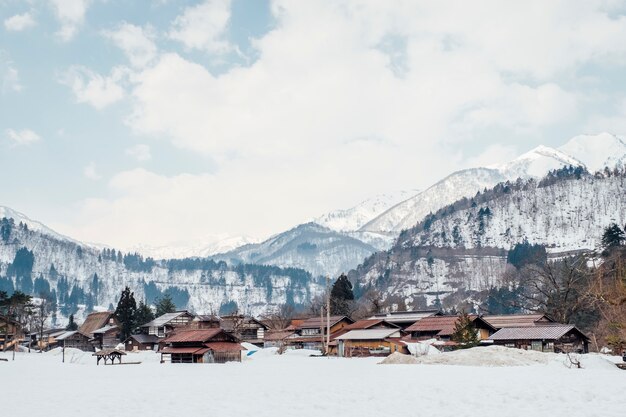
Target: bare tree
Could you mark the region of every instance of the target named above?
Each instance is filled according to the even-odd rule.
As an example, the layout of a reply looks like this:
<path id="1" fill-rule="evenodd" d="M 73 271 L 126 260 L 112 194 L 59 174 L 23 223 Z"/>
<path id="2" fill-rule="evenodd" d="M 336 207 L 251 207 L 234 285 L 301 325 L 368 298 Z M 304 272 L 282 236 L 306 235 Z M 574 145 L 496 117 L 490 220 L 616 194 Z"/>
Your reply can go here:
<path id="1" fill-rule="evenodd" d="M 296 313 L 295 307 L 293 305 L 285 304 L 281 304 L 274 312 L 267 315 L 263 317 L 263 321 L 267 324 L 274 330 L 281 330 L 286 328 L 290 325 L 292 320 Z"/>
<path id="2" fill-rule="evenodd" d="M 45 325 L 50 315 L 52 303 L 50 301 L 45 295 L 40 295 L 41 302 L 36 306 L 34 316 L 35 326 L 39 336 L 38 341 L 39 349 L 42 353 L 44 343 L 43 334 L 45 327 Z"/>

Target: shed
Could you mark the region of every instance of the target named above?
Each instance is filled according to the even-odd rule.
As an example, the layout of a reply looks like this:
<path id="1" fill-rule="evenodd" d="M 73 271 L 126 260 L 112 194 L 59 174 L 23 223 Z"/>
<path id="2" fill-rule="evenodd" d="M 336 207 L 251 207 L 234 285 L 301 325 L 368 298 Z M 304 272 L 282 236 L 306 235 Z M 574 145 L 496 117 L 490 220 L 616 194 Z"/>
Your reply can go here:
<path id="1" fill-rule="evenodd" d="M 395 352 L 408 353 L 406 346 L 400 339 L 406 334 L 401 328 L 383 328 L 368 328 L 351 330 L 335 338 L 338 344 L 337 355 L 342 357 L 365 356 L 386 356 Z"/>
<path id="2" fill-rule="evenodd" d="M 240 344 L 238 339 L 221 329 L 194 329 L 190 330 L 179 330 L 164 340 L 167 346 L 160 350 L 162 363 L 168 358 L 173 363 L 222 363 L 236 361 L 241 362 L 241 351 L 245 350 Z"/>
<path id="3" fill-rule="evenodd" d="M 501 329 L 488 338 L 494 342 L 494 344 L 523 349 L 547 352 L 565 352 L 588 353 L 589 338 L 573 325 L 557 324 L 547 324 L 526 327 L 509 327 Z"/>
<path id="4" fill-rule="evenodd" d="M 433 316 L 424 318 L 405 329 L 410 333 L 412 339 L 423 340 L 434 338 L 445 341 L 449 341 L 453 335 L 456 324 L 461 316 L 453 315 L 448 316 Z M 496 329 L 482 318 L 476 315 L 468 315 L 473 324 L 478 334 L 480 340 L 484 340 L 488 339 L 490 335 L 496 332 Z"/>
<path id="5" fill-rule="evenodd" d="M 551 323 L 555 322 L 545 314 L 513 314 L 511 315 L 483 315 L 482 318 L 498 330 L 503 328 L 514 327 L 526 327 Z"/>
<path id="6" fill-rule="evenodd" d="M 153 335 L 162 338 L 166 337 L 176 329 L 187 326 L 194 317 L 194 315 L 185 310 L 164 314 L 147 323 L 140 326 L 142 333 Z"/>
<path id="7" fill-rule="evenodd" d="M 132 335 L 124 341 L 125 349 L 128 351 L 151 350 L 158 350 L 159 341 L 160 339 L 155 335 L 150 335 L 141 333 L 139 334 Z"/>
<path id="8" fill-rule="evenodd" d="M 93 330 L 93 338 L 91 341 L 94 346 L 99 349 L 112 348 L 116 347 L 120 342 L 120 330 L 117 325 L 108 324 L 103 327 L 99 329 Z"/>

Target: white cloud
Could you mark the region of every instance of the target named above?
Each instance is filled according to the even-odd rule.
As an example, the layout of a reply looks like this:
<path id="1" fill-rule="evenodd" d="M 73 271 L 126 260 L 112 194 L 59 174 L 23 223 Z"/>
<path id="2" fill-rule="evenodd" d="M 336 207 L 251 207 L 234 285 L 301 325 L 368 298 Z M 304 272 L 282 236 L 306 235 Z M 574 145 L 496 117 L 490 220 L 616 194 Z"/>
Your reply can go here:
<path id="1" fill-rule="evenodd" d="M 224 37 L 230 18 L 231 12 L 231 0 L 207 0 L 200 4 L 192 7 L 186 8 L 184 12 L 174 20 L 172 27 L 169 33 L 170 38 L 183 43 L 186 48 L 203 50 L 213 53 L 222 53 L 227 52 L 233 47 Z"/>
<path id="2" fill-rule="evenodd" d="M 127 23 L 121 23 L 115 30 L 105 31 L 104 35 L 115 43 L 126 55 L 134 67 L 142 67 L 148 64 L 155 56 L 157 52 L 157 48 L 154 42 L 155 32 L 151 27 L 145 28 Z"/>
<path id="3" fill-rule="evenodd" d="M 7 129 L 5 132 L 7 137 L 11 142 L 13 146 L 29 145 L 41 140 L 40 136 L 33 131 L 29 129 L 13 130 L 15 129 Z"/>
<path id="4" fill-rule="evenodd" d="M 12 91 L 16 92 L 20 92 L 23 88 L 20 82 L 19 73 L 17 69 L 13 67 L 11 63 L 5 63 L 3 66 L 0 61 L 0 73 L 2 82 L 1 86 L 1 90 L 3 94 Z"/>
<path id="5" fill-rule="evenodd" d="M 64 74 L 60 77 L 59 82 L 68 86 L 71 88 L 78 103 L 87 103 L 98 109 L 101 109 L 114 103 L 120 100 L 124 97 L 125 93 L 121 84 L 127 72 L 126 68 L 118 67 L 114 68 L 109 76 L 104 76 L 94 72 L 84 67 L 76 66 L 71 68 Z"/>
<path id="6" fill-rule="evenodd" d="M 64 41 L 68 41 L 73 38 L 83 24 L 86 12 L 89 6 L 90 0 L 49 0 L 54 10 L 57 19 L 62 26 L 56 34 Z"/>
<path id="7" fill-rule="evenodd" d="M 129 148 L 125 150 L 126 155 L 130 156 L 137 160 L 141 162 L 150 160 L 152 156 L 151 155 L 151 151 L 149 146 L 144 144 L 139 144 Z"/>
<path id="8" fill-rule="evenodd" d="M 90 162 L 87 166 L 84 167 L 83 172 L 84 176 L 89 179 L 92 180 L 96 181 L 101 179 L 103 177 L 97 172 L 96 165 L 94 162 Z"/>
<path id="9" fill-rule="evenodd" d="M 4 20 L 4 25 L 6 30 L 11 31 L 21 31 L 35 26 L 36 22 L 30 12 L 26 12 L 26 13 L 15 15 L 11 17 Z"/>
<path id="10" fill-rule="evenodd" d="M 185 174 L 166 176 L 144 170 L 123 171 L 110 182 L 108 196 L 83 202 L 79 233 L 91 233 L 90 239 L 120 244 L 153 243 L 200 238 L 205 234 L 225 233 L 261 236 L 279 231 L 331 209 L 345 207 L 384 190 L 424 188 L 449 173 L 468 164 L 493 164 L 511 158 L 518 149 L 510 145 L 560 127 L 578 124 L 586 117 L 585 100 L 577 89 L 578 70 L 587 65 L 609 65 L 622 69 L 626 63 L 626 44 L 613 40 L 626 38 L 626 19 L 606 15 L 601 3 L 560 1 L 518 5 L 498 2 L 456 2 L 446 8 L 437 3 L 407 1 L 387 2 L 298 2 L 277 0 L 271 4 L 276 26 L 253 43 L 258 59 L 248 67 L 236 66 L 219 75 L 177 53 L 160 53 L 143 67 L 135 66 L 129 91 L 133 111 L 127 122 L 136 134 L 170 141 L 178 147 L 216 159 L 219 169 L 211 174 Z M 217 23 L 201 23 L 213 2 L 186 9 L 174 23 L 169 35 L 190 48 L 222 53 L 230 48 L 224 36 L 230 17 L 227 11 Z M 487 148 L 484 152 L 466 152 L 475 137 Z"/>

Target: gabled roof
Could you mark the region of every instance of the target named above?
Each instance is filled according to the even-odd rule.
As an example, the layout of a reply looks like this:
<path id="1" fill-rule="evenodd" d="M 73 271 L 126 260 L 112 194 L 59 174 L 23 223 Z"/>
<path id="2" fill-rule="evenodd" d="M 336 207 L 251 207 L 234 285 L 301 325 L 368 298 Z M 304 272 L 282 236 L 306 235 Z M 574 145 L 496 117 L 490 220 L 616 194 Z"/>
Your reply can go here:
<path id="1" fill-rule="evenodd" d="M 440 310 L 434 309 L 428 309 L 424 310 L 417 310 L 400 312 L 382 313 L 376 314 L 369 319 L 383 319 L 391 323 L 409 323 L 417 321 L 422 319 L 426 317 L 436 316 L 441 314 Z"/>
<path id="2" fill-rule="evenodd" d="M 449 336 L 453 334 L 455 326 L 460 316 L 453 315 L 449 316 L 435 316 L 423 318 L 407 328 L 406 331 L 411 332 L 435 332 L 439 336 Z M 475 322 L 494 331 L 496 330 L 495 328 L 477 315 L 469 315 L 471 322 Z"/>
<path id="3" fill-rule="evenodd" d="M 294 334 L 294 330 L 277 330 L 275 331 L 270 331 L 266 332 L 264 337 L 265 341 L 278 341 L 283 340 Z"/>
<path id="4" fill-rule="evenodd" d="M 573 330 L 580 334 L 584 339 L 588 340 L 588 337 L 585 335 L 573 325 L 556 324 L 552 325 L 546 325 L 523 327 L 510 327 L 501 329 L 488 338 L 491 340 L 555 340 L 560 338 Z"/>
<path id="5" fill-rule="evenodd" d="M 395 329 L 384 328 L 380 329 L 366 329 L 352 330 L 342 335 L 335 338 L 337 340 L 380 340 L 385 339 L 390 337 L 394 337 L 398 338 L 401 337 L 401 329 Z"/>
<path id="6" fill-rule="evenodd" d="M 252 323 L 264 328 L 266 331 L 269 327 L 267 325 L 256 319 L 252 317 L 248 316 L 239 315 L 239 316 L 232 315 L 228 316 L 221 316 L 221 327 L 226 330 L 230 331 L 234 330 L 235 326 L 235 320 L 241 320 L 241 323 L 245 325 Z"/>
<path id="7" fill-rule="evenodd" d="M 78 330 L 82 333 L 86 335 L 91 336 L 95 330 L 99 329 L 103 327 L 108 324 L 110 319 L 114 313 L 109 311 L 99 312 L 90 313 L 85 320 Z"/>
<path id="8" fill-rule="evenodd" d="M 151 321 L 140 326 L 141 328 L 148 327 L 161 327 L 167 324 L 171 321 L 183 315 L 188 315 L 190 318 L 194 316 L 187 311 L 183 310 L 184 311 L 179 311 L 171 313 L 166 313 L 158 317 Z"/>
<path id="9" fill-rule="evenodd" d="M 94 334 L 105 333 L 113 329 L 117 329 L 119 327 L 116 325 L 107 325 L 99 329 L 94 330 L 93 333 Z"/>
<path id="10" fill-rule="evenodd" d="M 314 328 L 326 327 L 327 320 L 325 316 L 322 320 L 320 317 L 314 317 L 306 320 L 297 328 L 301 329 Z M 330 325 L 331 327 L 343 320 L 347 320 L 350 324 L 355 322 L 347 316 L 342 316 L 336 315 L 338 316 L 330 316 Z"/>
<path id="11" fill-rule="evenodd" d="M 550 323 L 554 321 L 544 314 L 518 314 L 514 315 L 485 315 L 481 317 L 497 329 L 512 327 L 524 327 L 533 326 L 540 323 Z"/>
<path id="12" fill-rule="evenodd" d="M 227 334 L 223 329 L 219 328 L 214 328 L 210 329 L 205 329 L 183 330 L 176 331 L 174 334 L 168 337 L 163 341 L 166 343 L 182 343 L 186 342 L 195 343 L 204 343 L 209 341 L 216 336 L 221 333 Z"/>
<path id="13" fill-rule="evenodd" d="M 159 338 L 155 335 L 150 335 L 141 333 L 139 334 L 132 335 L 128 338 L 127 338 L 125 342 L 130 341 L 128 340 L 132 339 L 136 340 L 139 343 L 145 344 L 146 343 L 157 343 L 159 342 Z"/>
<path id="14" fill-rule="evenodd" d="M 73 331 L 67 331 L 64 333 L 54 338 L 58 341 L 62 341 L 71 337 L 77 334 L 87 339 L 89 338 L 88 336 L 84 334 L 77 330 Z"/>
<path id="15" fill-rule="evenodd" d="M 384 319 L 362 319 L 364 320 L 359 320 L 343 328 L 347 330 L 366 329 L 376 327 L 401 328 L 393 323 L 388 322 Z"/>

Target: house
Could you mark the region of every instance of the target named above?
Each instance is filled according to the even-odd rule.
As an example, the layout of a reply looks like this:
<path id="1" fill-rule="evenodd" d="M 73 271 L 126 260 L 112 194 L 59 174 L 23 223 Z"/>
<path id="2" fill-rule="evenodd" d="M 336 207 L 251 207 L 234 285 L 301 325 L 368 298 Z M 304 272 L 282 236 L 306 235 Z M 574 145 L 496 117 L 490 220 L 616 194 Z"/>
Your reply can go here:
<path id="1" fill-rule="evenodd" d="M 219 317 L 214 315 L 197 315 L 188 323 L 187 327 L 191 329 L 199 329 L 220 328 L 221 321 Z"/>
<path id="2" fill-rule="evenodd" d="M 114 348 L 120 343 L 120 329 L 117 325 L 113 324 L 108 324 L 103 327 L 99 329 L 94 330 L 93 333 L 92 343 L 97 349 Z"/>
<path id="3" fill-rule="evenodd" d="M 285 339 L 289 347 L 297 349 L 305 349 L 322 350 L 327 336 L 335 333 L 355 322 L 347 316 L 330 316 L 330 326 L 327 325 L 327 318 L 314 317 L 303 321 L 295 331 L 293 335 Z M 328 328 L 330 327 L 330 332 Z"/>
<path id="4" fill-rule="evenodd" d="M 397 352 L 408 354 L 409 353 L 405 343 L 400 339 L 406 334 L 402 329 L 398 328 L 378 327 L 380 328 L 370 328 L 350 330 L 343 334 L 336 337 L 337 345 L 337 354 L 341 357 L 366 356 L 386 356 L 392 353 Z"/>
<path id="5" fill-rule="evenodd" d="M 78 329 L 78 333 L 87 336 L 92 346 L 81 350 L 94 350 L 94 348 L 102 349 L 103 343 L 112 344 L 116 334 L 118 335 L 112 348 L 119 343 L 119 330 L 117 330 L 118 324 L 113 312 L 107 311 L 102 312 L 94 312 L 89 314 L 83 323 Z M 79 341 L 80 337 L 76 335 L 72 335 L 71 338 L 76 339 L 77 344 L 83 344 Z M 68 347 L 66 340 L 66 347 Z"/>
<path id="6" fill-rule="evenodd" d="M 154 335 L 160 338 L 165 338 L 177 328 L 181 328 L 186 326 L 194 319 L 194 315 L 184 310 L 171 313 L 167 313 L 160 316 L 151 321 L 140 326 L 141 332 L 142 333 L 150 335 Z"/>
<path id="7" fill-rule="evenodd" d="M 160 339 L 155 335 L 150 335 L 142 333 L 138 334 L 132 335 L 124 341 L 125 349 L 127 351 L 152 350 L 154 351 L 158 350 L 159 344 Z"/>
<path id="8" fill-rule="evenodd" d="M 460 317 L 456 315 L 444 316 L 432 316 L 423 318 L 404 330 L 410 333 L 412 340 L 420 340 L 437 339 L 441 341 L 450 341 L 459 318 Z M 476 315 L 470 315 L 468 316 L 477 332 L 479 340 L 487 340 L 489 336 L 496 332 L 495 328 L 481 317 Z"/>
<path id="9" fill-rule="evenodd" d="M 268 326 L 260 321 L 248 316 L 240 315 L 221 316 L 221 328 L 238 339 L 258 346 L 263 346 L 265 333 L 268 329 Z"/>
<path id="10" fill-rule="evenodd" d="M 22 327 L 19 322 L 16 321 L 5 315 L 0 315 L 0 351 L 8 350 L 13 347 L 15 343 L 19 343 L 19 341 L 23 336 Z"/>
<path id="11" fill-rule="evenodd" d="M 553 323 L 554 321 L 545 314 L 514 314 L 512 315 L 483 315 L 482 318 L 495 328 L 498 330 L 509 327 L 527 327 L 544 324 Z"/>
<path id="12" fill-rule="evenodd" d="M 90 337 L 82 333 L 78 329 L 73 331 L 67 331 L 60 335 L 55 337 L 58 346 L 65 348 L 72 348 L 79 349 L 85 351 L 93 351 L 93 345 L 90 341 Z"/>
<path id="13" fill-rule="evenodd" d="M 546 323 L 546 324 L 522 327 L 506 327 L 502 328 L 488 338 L 495 343 L 493 344 L 528 350 L 533 350 L 543 352 L 566 352 L 588 353 L 589 338 L 573 325 L 560 324 L 556 323 Z"/>
<path id="14" fill-rule="evenodd" d="M 241 351 L 244 350 L 236 337 L 219 328 L 212 329 L 180 329 L 164 340 L 166 346 L 159 351 L 161 354 L 161 362 L 166 361 L 169 357 L 169 361 L 173 363 L 222 363 L 234 361 L 241 362 Z"/>
<path id="15" fill-rule="evenodd" d="M 382 319 L 390 323 L 395 324 L 404 329 L 410 326 L 423 318 L 442 315 L 441 311 L 437 309 L 427 309 L 423 310 L 417 310 L 376 314 L 369 319 Z"/>
<path id="16" fill-rule="evenodd" d="M 288 343 L 287 339 L 295 334 L 295 330 L 286 330 L 269 330 L 265 332 L 263 347 L 265 348 L 276 347 L 281 348 L 286 347 Z"/>

